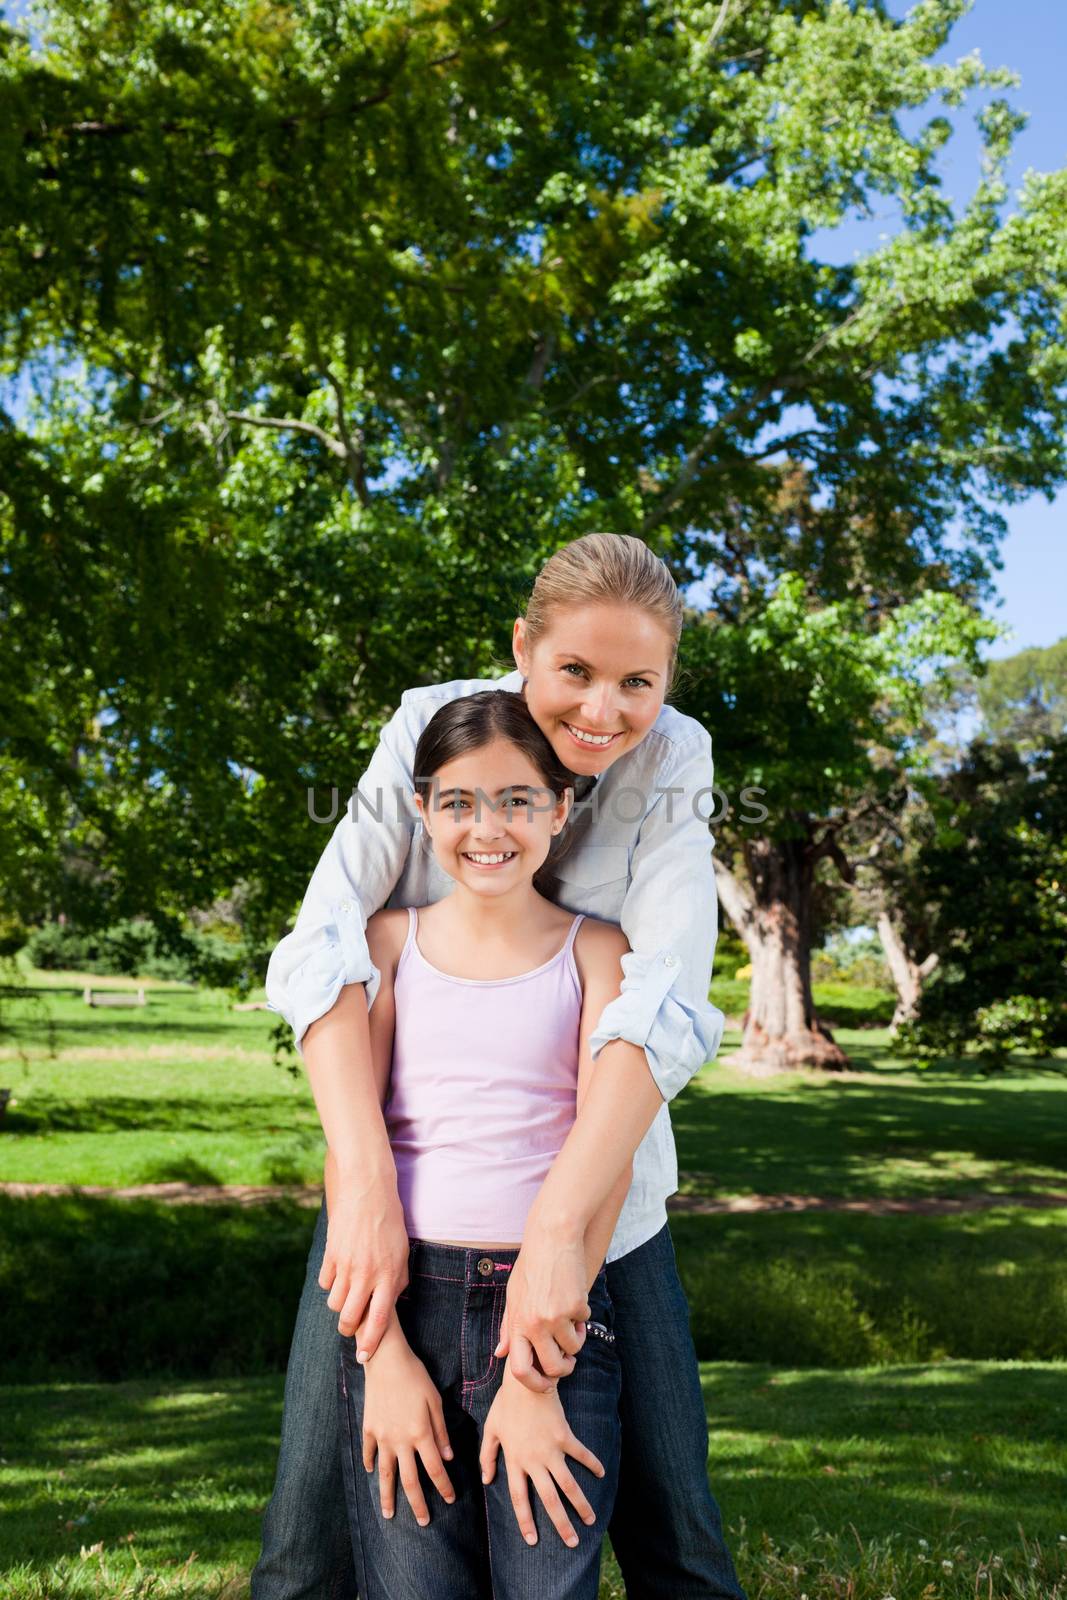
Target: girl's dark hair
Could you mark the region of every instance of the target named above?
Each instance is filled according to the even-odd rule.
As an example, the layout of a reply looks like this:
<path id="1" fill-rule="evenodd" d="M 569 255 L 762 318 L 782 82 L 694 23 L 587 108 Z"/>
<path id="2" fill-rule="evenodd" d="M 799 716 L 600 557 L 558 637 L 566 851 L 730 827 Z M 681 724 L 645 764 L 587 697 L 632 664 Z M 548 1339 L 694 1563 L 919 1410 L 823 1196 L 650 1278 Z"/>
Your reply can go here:
<path id="1" fill-rule="evenodd" d="M 463 754 L 483 748 L 497 738 L 505 739 L 519 748 L 537 769 L 547 787 L 559 798 L 574 784 L 574 775 L 560 760 L 550 742 L 532 717 L 521 694 L 503 690 L 484 690 L 448 702 L 434 714 L 417 743 L 414 758 L 415 788 L 425 803 L 430 799 L 434 775 L 450 761 Z"/>

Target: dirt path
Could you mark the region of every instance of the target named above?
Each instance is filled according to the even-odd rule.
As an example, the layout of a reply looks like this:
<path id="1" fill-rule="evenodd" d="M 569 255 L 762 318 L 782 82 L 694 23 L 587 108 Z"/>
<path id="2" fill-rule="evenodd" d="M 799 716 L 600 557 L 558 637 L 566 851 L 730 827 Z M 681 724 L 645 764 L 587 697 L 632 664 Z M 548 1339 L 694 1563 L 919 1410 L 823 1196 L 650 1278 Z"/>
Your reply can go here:
<path id="1" fill-rule="evenodd" d="M 967 1213 L 1007 1206 L 1026 1209 L 1067 1208 L 1067 1192 L 1036 1192 L 1004 1193 L 977 1192 L 950 1197 L 857 1197 L 851 1198 L 788 1194 L 744 1195 L 717 1198 L 678 1194 L 668 1200 L 668 1211 L 704 1215 L 733 1213 L 829 1211 L 882 1215 L 910 1214 L 937 1215 Z M 312 1185 L 227 1185 L 207 1186 L 176 1182 L 119 1187 L 0 1182 L 0 1194 L 24 1199 L 40 1195 L 120 1199 L 152 1199 L 173 1204 L 225 1204 L 251 1206 L 284 1201 L 316 1207 L 321 1201 L 321 1187 Z"/>

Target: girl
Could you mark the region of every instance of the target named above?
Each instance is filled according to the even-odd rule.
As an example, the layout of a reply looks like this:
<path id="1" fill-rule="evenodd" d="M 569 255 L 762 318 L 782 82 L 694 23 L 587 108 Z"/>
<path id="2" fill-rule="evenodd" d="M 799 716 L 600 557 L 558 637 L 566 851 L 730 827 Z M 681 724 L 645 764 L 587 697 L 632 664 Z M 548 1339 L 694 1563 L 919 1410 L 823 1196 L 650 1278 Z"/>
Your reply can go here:
<path id="1" fill-rule="evenodd" d="M 252 1586 L 253 1600 L 352 1600 L 357 1591 L 346 1528 L 332 1380 L 336 1334 L 360 1331 L 361 1356 L 372 1355 L 407 1279 L 409 1247 L 394 1162 L 370 1065 L 368 1013 L 380 977 L 363 933 L 368 917 L 383 906 L 434 905 L 454 887 L 422 843 L 422 821 L 409 803 L 416 741 L 439 705 L 490 686 L 523 693 L 531 715 L 577 781 L 566 856 L 545 863 L 546 889 L 559 905 L 619 923 L 629 943 L 621 994 L 606 1007 L 589 1046 L 599 1065 L 575 1122 L 528 1215 L 521 1250 L 508 1276 L 501 1354 L 521 1383 L 534 1389 L 574 1369 L 581 1321 L 588 1319 L 586 1232 L 629 1162 L 634 1176 L 607 1254 L 606 1275 L 618 1321 L 623 1445 L 611 1537 L 632 1600 L 743 1600 L 707 1478 L 707 1426 L 697 1367 L 666 1220 L 665 1201 L 678 1182 L 667 1103 L 718 1048 L 723 1018 L 707 1001 L 716 926 L 716 894 L 707 821 L 712 780 L 711 742 L 701 726 L 663 702 L 672 678 L 682 615 L 681 598 L 665 565 L 636 537 L 592 534 L 561 548 L 546 562 L 512 634 L 517 671 L 499 680 L 458 681 L 407 691 L 312 876 L 293 930 L 275 948 L 267 972 L 268 1003 L 290 1021 L 341 1181 L 337 1203 L 320 1211 L 290 1356 L 278 1470 Z"/>
<path id="2" fill-rule="evenodd" d="M 543 1600 L 596 1600 L 602 1542 L 617 1482 L 619 1369 L 603 1261 L 631 1176 L 624 1172 L 586 1234 L 586 1274 L 593 1317 L 571 1373 L 545 1393 L 532 1394 L 494 1358 L 507 1281 L 518 1252 L 528 1211 L 568 1132 L 595 1070 L 588 1043 L 605 1004 L 618 995 L 626 941 L 615 926 L 569 914 L 539 893 L 534 883 L 569 810 L 571 777 L 515 693 L 487 691 L 446 703 L 434 715 L 415 748 L 416 804 L 435 861 L 455 884 L 454 893 L 426 910 L 382 910 L 367 923 L 368 946 L 381 978 L 370 1016 L 371 1050 L 411 1246 L 408 1282 L 372 1359 L 359 1365 L 354 1340 L 341 1336 L 342 1449 L 359 1587 L 366 1600 Z M 533 1477 L 563 1541 L 519 1533 L 530 1519 L 526 1474 Z M 504 1444 L 508 1485 L 480 1482 L 479 1449 L 484 1431 Z M 580 1542 L 558 1499 L 556 1484 L 593 1531 Z M 446 1502 L 430 1520 L 418 1465 Z M 332 1159 L 327 1168 L 327 1208 L 341 1198 Z M 394 1522 L 396 1468 L 407 1495 Z M 368 1475 L 378 1457 L 378 1496 Z"/>

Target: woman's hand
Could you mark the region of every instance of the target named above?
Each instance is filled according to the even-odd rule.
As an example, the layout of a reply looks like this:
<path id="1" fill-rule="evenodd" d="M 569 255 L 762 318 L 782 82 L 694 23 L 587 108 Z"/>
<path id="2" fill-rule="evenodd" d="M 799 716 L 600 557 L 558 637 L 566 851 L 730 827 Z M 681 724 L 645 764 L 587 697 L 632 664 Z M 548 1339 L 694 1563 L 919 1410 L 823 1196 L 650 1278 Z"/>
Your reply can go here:
<path id="1" fill-rule="evenodd" d="M 377 1457 L 380 1502 L 383 1518 L 394 1517 L 397 1467 L 407 1499 L 420 1526 L 428 1525 L 430 1517 L 418 1472 L 418 1457 L 447 1504 L 454 1503 L 455 1493 L 443 1462 L 453 1457 L 445 1424 L 441 1397 L 422 1362 L 412 1352 L 394 1315 L 375 1356 L 364 1365 L 365 1379 L 362 1444 L 363 1467 L 371 1473 Z"/>
<path id="2" fill-rule="evenodd" d="M 534 1394 L 545 1394 L 559 1378 L 570 1374 L 585 1339 L 585 1323 L 591 1314 L 587 1291 L 589 1279 L 583 1236 L 559 1238 L 540 1229 L 529 1220 L 521 1248 L 510 1273 L 500 1339 L 494 1353 L 499 1357 L 509 1354 L 508 1371 Z"/>
<path id="3" fill-rule="evenodd" d="M 529 1499 L 527 1479 L 531 1479 L 549 1517 L 563 1541 L 573 1549 L 579 1542 L 559 1495 L 561 1490 L 586 1524 L 594 1524 L 597 1517 L 567 1464 L 568 1455 L 602 1478 L 606 1472 L 603 1464 L 574 1436 L 563 1410 L 555 1383 L 545 1393 L 532 1393 L 505 1368 L 502 1382 L 485 1422 L 480 1457 L 483 1484 L 493 1482 L 500 1448 L 504 1453 L 509 1493 L 520 1531 L 529 1545 L 538 1541 Z"/>
<path id="4" fill-rule="evenodd" d="M 408 1281 L 409 1240 L 396 1187 L 395 1173 L 347 1178 L 339 1172 L 328 1153 L 325 1172 L 328 1216 L 327 1240 L 318 1282 L 321 1288 L 329 1291 L 327 1306 L 339 1314 L 338 1332 L 347 1337 L 360 1328 L 357 1358 L 362 1363 L 375 1354 L 394 1309 L 396 1298 Z"/>

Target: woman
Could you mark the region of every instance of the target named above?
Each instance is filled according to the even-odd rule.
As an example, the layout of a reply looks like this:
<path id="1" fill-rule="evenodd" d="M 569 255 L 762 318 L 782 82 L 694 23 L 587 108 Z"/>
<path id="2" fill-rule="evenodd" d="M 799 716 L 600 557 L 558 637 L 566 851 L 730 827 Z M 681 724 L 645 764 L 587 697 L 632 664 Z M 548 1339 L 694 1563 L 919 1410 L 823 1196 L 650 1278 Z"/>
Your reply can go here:
<path id="1" fill-rule="evenodd" d="M 716 901 L 707 824 L 712 776 L 710 740 L 700 725 L 664 704 L 674 668 L 683 607 L 670 574 L 639 539 L 594 533 L 561 548 L 544 564 L 512 639 L 518 671 L 500 680 L 459 681 L 406 692 L 349 807 L 320 857 L 293 930 L 274 949 L 267 975 L 268 1003 L 291 1023 L 345 1189 L 333 1214 L 320 1213 L 290 1356 L 278 1472 L 252 1588 L 253 1600 L 354 1596 L 331 1387 L 335 1333 L 361 1332 L 361 1357 L 372 1356 L 406 1280 L 408 1244 L 388 1139 L 369 1064 L 367 1007 L 379 979 L 363 933 L 368 917 L 383 906 L 433 905 L 453 887 L 425 849 L 412 804 L 414 747 L 440 704 L 490 686 L 522 692 L 534 720 L 577 779 L 568 851 L 545 864 L 552 900 L 619 924 L 629 943 L 621 995 L 606 1007 L 590 1045 L 603 1066 L 532 1208 L 508 1286 L 502 1347 L 514 1375 L 534 1390 L 572 1371 L 581 1340 L 575 1326 L 590 1316 L 583 1281 L 586 1229 L 631 1160 L 633 1179 L 607 1254 L 607 1283 L 621 1323 L 623 1449 L 611 1536 L 631 1600 L 735 1600 L 742 1595 L 707 1482 L 707 1427 L 686 1309 L 666 1222 L 665 1201 L 678 1182 L 667 1103 L 718 1048 L 723 1017 L 706 999 L 716 932 Z"/>

